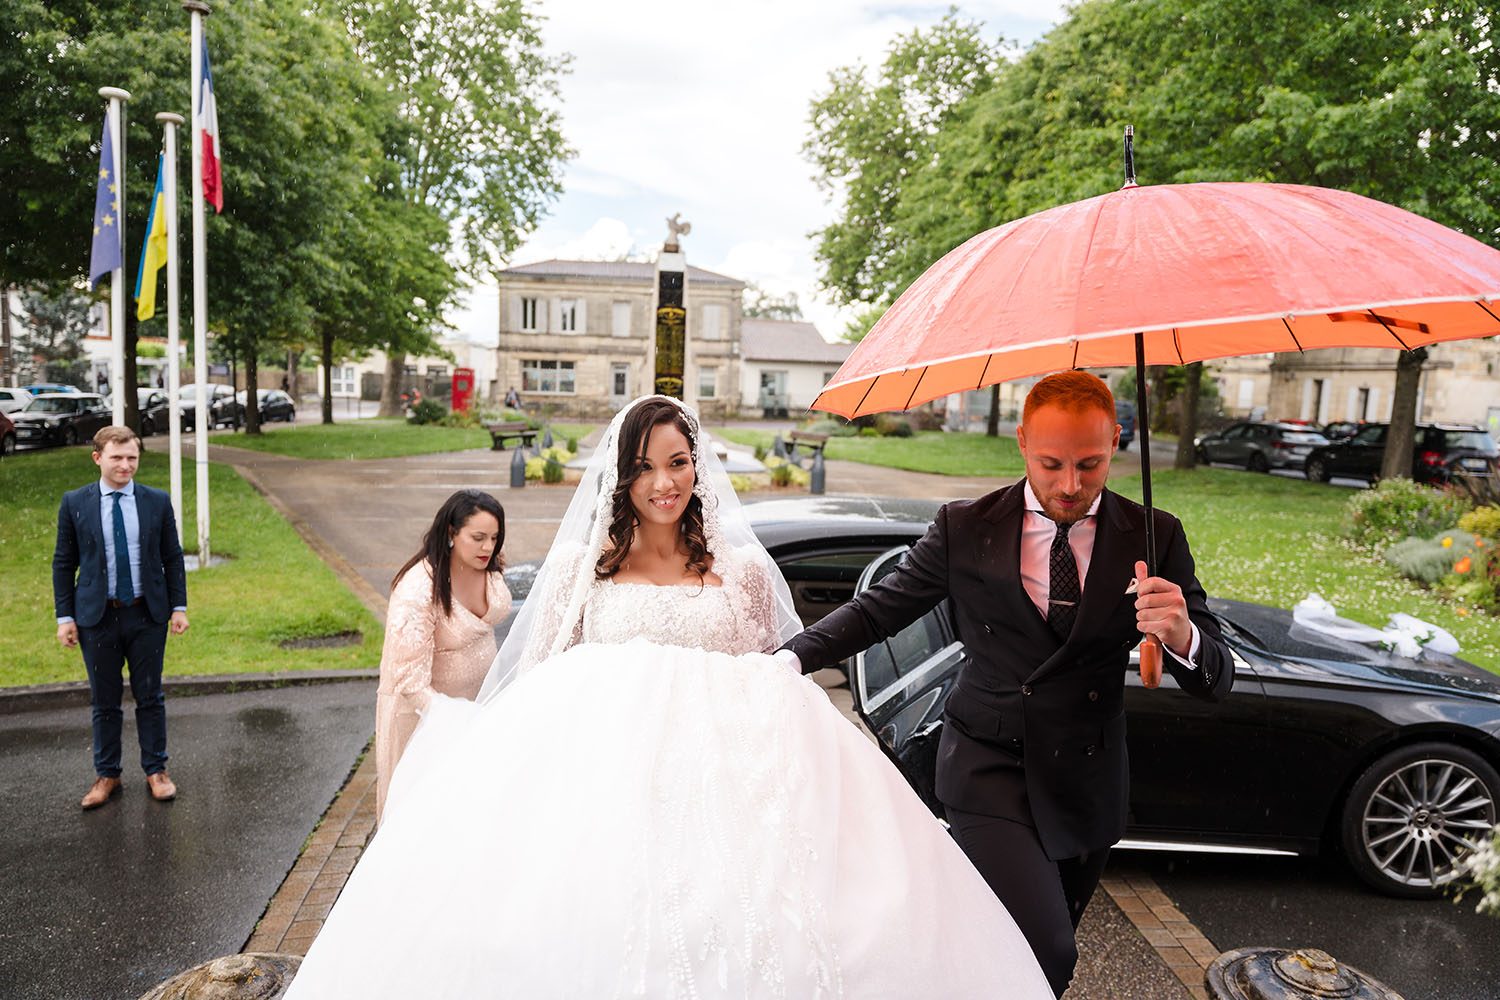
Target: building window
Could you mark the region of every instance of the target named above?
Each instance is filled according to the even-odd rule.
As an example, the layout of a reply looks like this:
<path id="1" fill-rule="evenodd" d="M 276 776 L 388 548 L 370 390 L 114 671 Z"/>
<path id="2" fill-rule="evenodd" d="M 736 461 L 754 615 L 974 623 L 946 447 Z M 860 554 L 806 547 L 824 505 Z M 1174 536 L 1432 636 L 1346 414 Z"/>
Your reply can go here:
<path id="1" fill-rule="evenodd" d="M 578 332 L 578 320 L 579 304 L 577 299 L 564 299 L 559 301 L 559 329 L 563 332 Z"/>
<path id="2" fill-rule="evenodd" d="M 825 386 L 829 383 L 836 373 L 836 371 L 825 371 L 822 374 L 822 382 Z"/>
<path id="3" fill-rule="evenodd" d="M 621 399 L 629 398 L 629 365 L 624 363 L 614 363 L 611 367 L 611 396 Z"/>
<path id="4" fill-rule="evenodd" d="M 522 297 L 521 302 L 521 331 L 526 332 L 536 332 L 540 330 L 539 315 L 539 299 L 535 297 Z"/>
<path id="5" fill-rule="evenodd" d="M 570 394 L 575 393 L 575 362 L 552 360 L 523 360 L 522 365 L 522 390 L 526 392 Z"/>
<path id="6" fill-rule="evenodd" d="M 716 399 L 717 381 L 717 367 L 698 367 L 698 381 L 697 394 L 699 399 Z"/>
<path id="7" fill-rule="evenodd" d="M 707 304 L 702 307 L 702 330 L 701 337 L 705 340 L 719 340 L 724 338 L 727 314 L 727 308 L 721 304 Z"/>
<path id="8" fill-rule="evenodd" d="M 331 373 L 331 391 L 334 396 L 351 396 L 356 394 L 356 370 L 353 365 L 336 366 Z"/>
<path id="9" fill-rule="evenodd" d="M 432 377 L 446 377 L 448 374 L 448 369 L 446 365 L 428 365 L 426 371 L 427 376 Z"/>
<path id="10" fill-rule="evenodd" d="M 631 304 L 627 301 L 615 301 L 612 305 L 612 325 L 611 332 L 613 337 L 629 337 L 631 333 Z"/>

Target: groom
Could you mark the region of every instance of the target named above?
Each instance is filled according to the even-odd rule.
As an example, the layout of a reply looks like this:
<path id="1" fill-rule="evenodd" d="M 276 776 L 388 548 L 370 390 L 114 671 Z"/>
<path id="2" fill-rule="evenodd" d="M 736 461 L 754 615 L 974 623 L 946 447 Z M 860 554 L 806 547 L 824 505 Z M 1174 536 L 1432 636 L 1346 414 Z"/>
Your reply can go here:
<path id="1" fill-rule="evenodd" d="M 1183 691 L 1212 701 L 1230 692 L 1233 662 L 1205 600 L 1180 522 L 1165 512 L 1154 513 L 1160 576 L 1146 577 L 1144 508 L 1103 488 L 1119 438 L 1112 394 L 1098 376 L 1074 370 L 1042 379 L 1027 396 L 1017 439 L 1025 461 L 1026 480 L 976 499 L 942 506 L 931 528 L 887 577 L 791 640 L 778 655 L 794 654 L 804 673 L 840 661 L 896 633 L 945 600 L 966 656 L 949 700 L 938 755 L 936 790 L 957 841 L 1020 926 L 1059 998 L 1071 979 L 1077 959 L 1074 932 L 1100 877 L 1110 848 L 1124 833 L 1128 796 L 1123 688 L 1129 653 L 1144 632 L 1158 636 L 1168 651 L 1162 663 Z"/>

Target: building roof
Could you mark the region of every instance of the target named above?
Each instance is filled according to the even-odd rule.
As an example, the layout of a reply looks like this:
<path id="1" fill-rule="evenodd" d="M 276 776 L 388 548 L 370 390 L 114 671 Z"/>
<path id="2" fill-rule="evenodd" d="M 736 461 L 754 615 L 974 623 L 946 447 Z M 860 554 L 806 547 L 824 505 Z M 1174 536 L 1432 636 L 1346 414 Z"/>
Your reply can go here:
<path id="1" fill-rule="evenodd" d="M 742 323 L 741 337 L 742 357 L 748 361 L 780 361 L 843 364 L 855 346 L 848 343 L 830 343 L 823 339 L 813 324 L 809 322 L 745 318 Z"/>
<path id="2" fill-rule="evenodd" d="M 656 266 L 653 262 L 633 261 L 580 261 L 552 259 L 545 261 L 511 267 L 498 272 L 500 277 L 511 276 L 600 279 L 620 281 L 638 281 L 650 284 L 656 274 Z M 744 281 L 693 266 L 687 265 L 688 284 L 697 283 L 712 285 L 744 285 Z"/>

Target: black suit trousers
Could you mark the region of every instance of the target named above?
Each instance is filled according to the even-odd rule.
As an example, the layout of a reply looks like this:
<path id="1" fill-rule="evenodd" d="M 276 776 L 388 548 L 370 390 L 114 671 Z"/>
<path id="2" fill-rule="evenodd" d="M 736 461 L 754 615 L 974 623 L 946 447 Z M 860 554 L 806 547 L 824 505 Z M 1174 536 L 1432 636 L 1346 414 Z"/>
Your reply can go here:
<path id="1" fill-rule="evenodd" d="M 153 621 L 143 600 L 129 607 L 108 607 L 98 625 L 79 627 L 80 644 L 90 683 L 95 773 L 101 777 L 118 777 L 121 773 L 123 670 L 128 661 L 142 770 L 148 775 L 166 769 L 166 718 L 162 680 L 168 623 Z"/>

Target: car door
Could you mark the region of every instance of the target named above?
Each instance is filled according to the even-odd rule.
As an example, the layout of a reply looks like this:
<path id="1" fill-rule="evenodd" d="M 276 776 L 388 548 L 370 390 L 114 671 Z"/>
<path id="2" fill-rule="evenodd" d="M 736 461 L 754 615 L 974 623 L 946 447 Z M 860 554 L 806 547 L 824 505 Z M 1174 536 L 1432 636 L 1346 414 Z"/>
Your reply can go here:
<path id="1" fill-rule="evenodd" d="M 1205 441 L 1205 450 L 1211 462 L 1237 462 L 1239 453 L 1244 446 L 1244 437 L 1249 426 L 1243 423 L 1230 426 L 1215 438 L 1210 438 Z"/>
<path id="2" fill-rule="evenodd" d="M 1131 652 L 1124 681 L 1131 783 L 1127 839 L 1179 843 L 1228 843 L 1264 837 L 1271 832 L 1263 800 L 1269 784 L 1278 777 L 1268 765 L 1277 758 L 1266 737 L 1266 699 L 1254 662 L 1243 654 L 1230 625 L 1227 634 L 1236 669 L 1233 691 L 1224 699 L 1213 703 L 1184 693 L 1170 673 L 1164 670 L 1159 688 L 1145 689 L 1139 677 L 1139 650 Z"/>
<path id="3" fill-rule="evenodd" d="M 1331 473 L 1361 478 L 1372 477 L 1378 475 L 1384 452 L 1387 429 L 1385 425 L 1370 425 L 1360 429 L 1356 434 L 1341 445 L 1331 449 L 1332 458 Z"/>
<path id="4" fill-rule="evenodd" d="M 849 680 L 855 709 L 882 747 L 931 810 L 940 817 L 943 811 L 935 796 L 934 781 L 943 710 L 963 660 L 963 646 L 952 636 L 946 601 L 899 632 L 854 657 Z M 856 593 L 863 592 L 894 569 L 905 555 L 909 546 L 903 545 L 883 553 L 867 566 L 856 584 Z"/>

